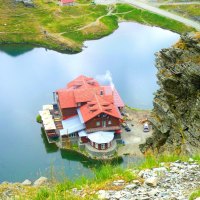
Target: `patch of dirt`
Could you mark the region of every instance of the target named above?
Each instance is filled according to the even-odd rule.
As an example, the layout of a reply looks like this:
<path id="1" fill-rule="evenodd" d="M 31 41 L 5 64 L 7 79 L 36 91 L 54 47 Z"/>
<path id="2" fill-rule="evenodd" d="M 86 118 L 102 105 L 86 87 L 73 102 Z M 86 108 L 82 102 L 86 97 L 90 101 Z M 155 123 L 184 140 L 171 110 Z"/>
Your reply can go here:
<path id="1" fill-rule="evenodd" d="M 126 122 L 129 127 L 131 130 L 132 131 L 128 132 L 123 128 L 122 127 L 122 132 L 121 137 L 122 135 L 122 140 L 124 141 L 125 145 L 118 148 L 118 154 L 119 156 L 124 155 L 128 155 L 126 154 L 138 156 L 143 156 L 143 155 L 139 149 L 139 144 L 144 143 L 148 137 L 150 137 L 152 134 L 152 128 L 150 124 L 150 131 L 148 132 L 143 132 L 143 123 L 141 123 L 141 120 L 148 118 L 149 118 L 151 110 L 136 110 L 125 107 L 124 112 L 126 116 L 127 115 L 126 119 L 127 118 Z"/>
<path id="2" fill-rule="evenodd" d="M 101 32 L 107 28 L 102 22 L 98 21 L 99 22 L 94 22 L 88 26 L 84 27 L 85 28 L 81 30 L 83 34 L 88 34 L 92 33 L 93 34 Z"/>

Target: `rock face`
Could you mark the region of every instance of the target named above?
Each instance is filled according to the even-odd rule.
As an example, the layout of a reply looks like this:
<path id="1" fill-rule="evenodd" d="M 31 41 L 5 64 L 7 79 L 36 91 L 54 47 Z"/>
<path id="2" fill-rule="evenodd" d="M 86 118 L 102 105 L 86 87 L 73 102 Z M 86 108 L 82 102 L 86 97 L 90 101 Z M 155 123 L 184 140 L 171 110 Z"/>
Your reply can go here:
<path id="1" fill-rule="evenodd" d="M 29 186 L 33 183 L 29 180 L 27 179 L 23 181 L 22 184 L 22 185 L 26 185 Z"/>
<path id="2" fill-rule="evenodd" d="M 98 199 L 118 200 L 188 200 L 191 193 L 195 190 L 200 187 L 200 164 L 193 162 L 193 163 L 177 161 L 173 163 L 166 163 L 167 168 L 162 167 L 145 170 L 140 171 L 137 175 L 141 178 L 138 184 L 130 183 L 125 184 L 122 189 L 118 190 L 103 190 L 97 191 Z M 142 175 L 143 178 L 140 177 Z"/>
<path id="3" fill-rule="evenodd" d="M 139 146 L 143 153 L 149 149 L 157 150 L 159 152 L 172 152 L 192 154 L 199 153 L 200 149 L 200 33 L 187 33 L 189 34 L 182 35 L 180 41 L 172 47 L 167 49 L 162 50 L 156 54 L 156 66 L 158 70 L 157 76 L 160 89 L 156 92 L 154 100 L 154 107 L 150 119 L 153 125 L 154 132 L 152 137 L 147 139 L 146 143 Z"/>
<path id="4" fill-rule="evenodd" d="M 35 181 L 33 185 L 35 186 L 39 186 L 44 185 L 47 183 L 48 179 L 45 177 L 41 177 Z"/>
<path id="5" fill-rule="evenodd" d="M 23 2 L 25 6 L 30 7 L 34 7 L 34 4 L 32 0 L 14 0 L 17 2 Z"/>

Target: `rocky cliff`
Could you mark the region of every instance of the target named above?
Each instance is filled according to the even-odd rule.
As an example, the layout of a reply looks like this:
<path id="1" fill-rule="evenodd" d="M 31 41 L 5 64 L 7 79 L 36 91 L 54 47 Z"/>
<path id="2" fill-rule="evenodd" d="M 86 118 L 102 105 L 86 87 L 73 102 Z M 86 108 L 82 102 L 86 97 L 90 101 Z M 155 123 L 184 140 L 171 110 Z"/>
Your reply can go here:
<path id="1" fill-rule="evenodd" d="M 156 62 L 158 82 L 160 89 L 156 92 L 154 100 L 154 107 L 151 116 L 151 121 L 153 125 L 154 132 L 152 137 L 148 139 L 145 144 L 140 145 L 141 152 L 145 152 L 149 149 L 157 150 L 159 152 L 172 152 L 192 154 L 199 153 L 200 151 L 200 33 L 187 33 L 189 34 L 182 35 L 180 41 L 170 48 L 161 50 L 160 52 L 156 53 Z"/>

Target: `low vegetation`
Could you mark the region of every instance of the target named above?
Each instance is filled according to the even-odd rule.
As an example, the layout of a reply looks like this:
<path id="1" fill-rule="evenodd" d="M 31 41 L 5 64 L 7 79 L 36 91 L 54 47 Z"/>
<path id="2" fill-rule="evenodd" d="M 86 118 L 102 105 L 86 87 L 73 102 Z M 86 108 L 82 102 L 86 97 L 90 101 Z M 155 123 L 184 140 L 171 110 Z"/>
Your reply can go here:
<path id="1" fill-rule="evenodd" d="M 190 200 L 194 200 L 199 197 L 200 197 L 200 189 L 199 189 L 195 191 L 191 194 L 191 195 L 189 199 Z"/>
<path id="2" fill-rule="evenodd" d="M 117 7 L 117 12 L 123 13 L 124 12 L 128 12 L 125 14 L 121 14 L 121 16 L 124 20 L 129 21 L 136 21 L 140 23 L 145 24 L 152 26 L 157 26 L 166 29 L 171 30 L 178 33 L 181 33 L 189 31 L 193 31 L 195 29 L 186 26 L 186 25 L 183 24 L 174 20 L 162 16 L 149 12 L 149 11 L 136 8 L 133 7 L 129 5 L 119 4 Z"/>
<path id="3" fill-rule="evenodd" d="M 120 190 L 122 186 L 117 186 L 112 184 L 113 181 L 118 180 L 125 180 L 127 183 L 138 178 L 135 171 L 145 169 L 149 169 L 160 166 L 161 162 L 169 163 L 177 160 L 188 161 L 189 158 L 186 156 L 179 156 L 176 154 L 171 155 L 167 155 L 155 156 L 149 153 L 148 153 L 142 163 L 138 164 L 133 163 L 129 165 L 129 168 L 124 169 L 118 165 L 114 165 L 108 162 L 102 164 L 93 168 L 94 176 L 90 178 L 84 177 L 80 177 L 74 181 L 67 179 L 67 177 L 63 178 L 63 181 L 57 182 L 53 176 L 50 185 L 43 186 L 37 187 L 26 186 L 22 187 L 21 185 L 17 184 L 11 184 L 8 189 L 14 193 L 17 198 L 15 199 L 25 200 L 23 199 L 32 200 L 42 200 L 46 199 L 53 200 L 60 200 L 64 199 L 68 200 L 73 200 L 86 199 L 84 200 L 96 199 L 96 191 L 101 190 Z M 192 193 L 190 199 L 192 200 L 199 196 L 199 190 Z M 3 184 L 0 187 L 0 194 L 4 192 L 9 185 Z M 199 155 L 192 158 L 197 161 L 200 165 L 200 157 Z M 76 195 L 78 190 L 82 190 L 84 195 L 82 196 Z M 16 191 L 13 190 L 17 187 Z"/>
<path id="4" fill-rule="evenodd" d="M 164 5 L 160 6 L 160 8 L 168 11 L 173 12 L 184 17 L 189 18 L 198 22 L 200 22 L 200 4 L 191 4 L 189 5 Z"/>
<path id="5" fill-rule="evenodd" d="M 66 6 L 62 7 L 57 4 L 57 1 L 49 0 L 34 0 L 34 7 L 25 7 L 23 3 L 16 2 L 13 0 L 9 0 L 1 4 L 0 11 L 0 16 L 1 20 L 0 25 L 0 43 L 5 44 L 9 43 L 16 44 L 31 44 L 48 48 L 63 52 L 77 52 L 81 51 L 84 41 L 87 40 L 98 39 L 111 33 L 118 28 L 118 21 L 133 21 L 153 26 L 157 26 L 180 33 L 195 30 L 192 28 L 188 27 L 183 24 L 178 22 L 141 9 L 135 8 L 129 5 L 119 4 L 113 6 L 99 5 L 92 4 L 92 1 L 77 0 L 75 6 Z"/>
<path id="6" fill-rule="evenodd" d="M 40 115 L 37 115 L 36 120 L 38 123 L 42 123 L 42 119 Z"/>

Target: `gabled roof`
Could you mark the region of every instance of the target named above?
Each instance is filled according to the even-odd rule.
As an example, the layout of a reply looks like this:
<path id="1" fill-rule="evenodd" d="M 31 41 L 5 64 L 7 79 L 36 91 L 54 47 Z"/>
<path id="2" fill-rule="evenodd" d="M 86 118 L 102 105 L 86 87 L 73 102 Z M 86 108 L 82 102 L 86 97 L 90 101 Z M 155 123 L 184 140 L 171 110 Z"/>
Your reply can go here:
<path id="1" fill-rule="evenodd" d="M 83 121 L 86 122 L 95 117 L 98 115 L 103 113 L 114 117 L 120 119 L 122 118 L 120 113 L 118 109 L 113 103 L 106 101 L 105 100 L 103 97 L 96 95 L 95 96 L 92 101 L 89 102 L 81 107 L 80 110 Z"/>
<path id="2" fill-rule="evenodd" d="M 102 98 L 106 103 L 111 103 L 115 105 L 113 106 L 120 107 L 124 107 L 124 104 L 116 89 L 111 87 L 112 86 L 100 86 L 98 82 L 92 78 L 81 75 L 72 81 L 67 84 L 67 88 L 61 89 L 57 91 L 59 102 L 61 108 L 68 108 L 77 107 L 77 103 L 85 103 L 90 102 L 90 105 L 91 104 L 95 96 L 98 96 Z M 94 106 L 93 111 L 95 108 Z"/>
<path id="3" fill-rule="evenodd" d="M 90 88 L 99 86 L 99 83 L 94 79 L 90 77 L 87 77 L 83 75 L 81 75 L 75 79 L 67 84 L 67 88 L 69 89 L 71 88 L 75 89 L 79 89 Z"/>
<path id="4" fill-rule="evenodd" d="M 82 102 L 87 102 L 91 100 L 94 96 L 95 90 L 97 88 L 92 89 L 94 88 L 87 88 L 83 89 L 80 89 L 74 90 L 74 96 L 75 100 L 77 103 Z"/>
<path id="5" fill-rule="evenodd" d="M 74 92 L 75 91 L 71 90 L 62 89 L 57 91 L 59 103 L 61 108 L 72 108 L 77 106 L 75 100 L 74 96 Z"/>
<path id="6" fill-rule="evenodd" d="M 112 95 L 110 96 L 112 96 L 114 100 L 114 104 L 118 107 L 124 107 L 125 105 L 116 89 L 111 87 L 112 86 L 102 86 L 104 89 L 106 96 Z"/>

